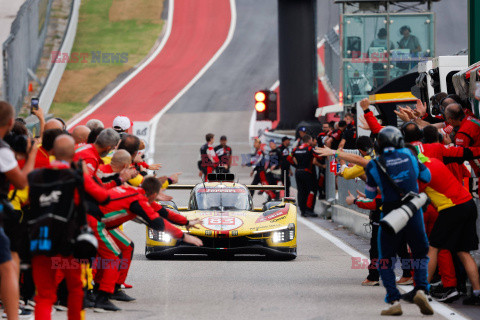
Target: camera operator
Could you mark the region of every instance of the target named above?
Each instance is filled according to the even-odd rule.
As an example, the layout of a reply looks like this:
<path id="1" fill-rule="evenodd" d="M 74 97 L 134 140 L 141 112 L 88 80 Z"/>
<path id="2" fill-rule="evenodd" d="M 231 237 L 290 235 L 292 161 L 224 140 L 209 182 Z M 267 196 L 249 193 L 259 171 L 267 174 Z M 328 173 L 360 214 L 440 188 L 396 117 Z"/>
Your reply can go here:
<path id="1" fill-rule="evenodd" d="M 377 186 L 381 190 L 383 205 L 382 219 L 396 209 L 401 207 L 405 202 L 397 189 L 401 189 L 406 193 L 412 192 L 418 193 L 418 180 L 428 183 L 431 178 L 429 170 L 415 158 L 409 150 L 404 147 L 404 141 L 400 130 L 394 127 L 388 126 L 380 130 L 377 141 L 379 156 L 378 161 L 369 161 L 366 170 L 367 180 L 365 196 L 373 200 L 377 194 Z M 379 229 L 379 272 L 387 292 L 385 301 L 391 305 L 382 311 L 380 315 L 401 315 L 402 311 L 400 303 L 401 295 L 395 284 L 394 262 L 396 254 L 396 247 L 399 239 L 405 238 L 412 251 L 415 286 L 416 293 L 413 300 L 419 307 L 422 314 L 433 314 L 433 310 L 430 305 L 426 296 L 428 288 L 427 273 L 428 259 L 427 255 L 429 246 L 425 231 L 421 209 L 413 213 L 406 226 L 396 234 L 390 233 L 381 225 Z"/>
<path id="2" fill-rule="evenodd" d="M 7 211 L 12 209 L 7 199 L 10 184 L 17 188 L 22 189 L 27 186 L 27 176 L 33 169 L 37 148 L 33 143 L 28 151 L 28 158 L 22 170 L 20 169 L 14 154 L 7 143 L 3 139 L 12 128 L 14 124 L 15 113 L 13 107 L 8 103 L 4 101 L 0 101 L 0 200 L 1 216 L 3 217 Z M 0 276 L 2 283 L 0 291 L 8 319 L 18 319 L 19 287 L 17 273 L 10 251 L 10 241 L 6 236 L 2 225 L 0 227 Z"/>

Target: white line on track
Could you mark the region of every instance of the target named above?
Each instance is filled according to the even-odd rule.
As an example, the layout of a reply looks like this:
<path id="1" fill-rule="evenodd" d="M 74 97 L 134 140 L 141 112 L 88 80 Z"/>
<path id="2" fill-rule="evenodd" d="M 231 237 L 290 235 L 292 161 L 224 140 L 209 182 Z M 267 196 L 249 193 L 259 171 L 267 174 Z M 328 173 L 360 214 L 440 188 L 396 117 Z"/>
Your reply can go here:
<path id="1" fill-rule="evenodd" d="M 352 257 L 360 257 L 363 259 L 367 257 L 338 238 L 333 235 L 329 232 L 323 228 L 308 220 L 302 217 L 297 217 L 297 220 L 310 229 L 332 243 L 333 244 Z M 442 303 L 438 302 L 434 300 L 435 301 L 430 302 L 435 312 L 443 316 L 448 319 L 453 320 L 465 320 L 470 319 L 459 313 L 455 310 Z M 400 290 L 407 292 L 413 289 L 413 286 L 403 286 Z"/>
<path id="2" fill-rule="evenodd" d="M 226 39 L 223 44 L 215 54 L 199 72 L 160 112 L 158 112 L 150 121 L 150 125 L 151 127 L 149 140 L 150 150 L 150 154 L 153 156 L 155 152 L 155 142 L 156 134 L 158 123 L 161 117 L 184 95 L 203 75 L 210 68 L 226 49 L 230 43 L 233 37 L 235 30 L 237 17 L 235 0 L 230 0 L 231 16 L 231 21 L 229 31 Z M 170 15 L 173 15 L 173 0 L 170 0 L 169 5 L 169 20 L 169 24 L 171 24 L 172 17 Z M 150 159 L 151 162 L 154 159 Z"/>

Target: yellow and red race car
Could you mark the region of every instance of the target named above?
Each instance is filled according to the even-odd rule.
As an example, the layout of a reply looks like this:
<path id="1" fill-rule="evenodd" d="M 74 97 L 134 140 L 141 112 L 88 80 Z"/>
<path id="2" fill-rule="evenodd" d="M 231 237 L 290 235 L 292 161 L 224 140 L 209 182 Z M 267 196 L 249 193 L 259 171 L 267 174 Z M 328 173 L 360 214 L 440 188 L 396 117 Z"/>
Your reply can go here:
<path id="1" fill-rule="evenodd" d="M 280 190 L 281 186 L 251 186 L 235 183 L 233 174 L 211 174 L 207 182 L 194 185 L 173 185 L 168 188 L 175 189 L 187 189 L 191 190 L 187 208 L 178 208 L 173 202 L 161 203 L 177 210 L 189 220 L 199 218 L 202 222 L 198 229 L 191 228 L 188 232 L 183 226 L 182 230 L 202 239 L 204 245 L 200 247 L 195 247 L 172 238 L 168 233 L 156 231 L 147 227 L 146 236 L 146 257 L 152 259 L 171 258 L 175 255 L 188 254 L 205 254 L 213 256 L 226 255 L 261 255 L 271 259 L 284 260 L 291 260 L 297 257 L 297 211 L 294 198 L 285 198 L 280 201 L 271 201 L 266 203 L 260 208 L 254 208 L 250 190 Z"/>

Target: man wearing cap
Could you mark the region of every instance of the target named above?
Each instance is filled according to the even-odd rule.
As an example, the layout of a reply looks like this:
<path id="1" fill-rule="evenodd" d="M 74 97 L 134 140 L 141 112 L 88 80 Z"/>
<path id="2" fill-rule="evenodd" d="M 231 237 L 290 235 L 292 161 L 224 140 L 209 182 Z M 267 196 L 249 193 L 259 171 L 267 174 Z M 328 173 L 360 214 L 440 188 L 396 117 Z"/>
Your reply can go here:
<path id="1" fill-rule="evenodd" d="M 298 134 L 299 138 L 295 141 L 294 147 L 297 147 L 301 145 L 303 137 L 307 134 L 307 128 L 304 126 L 303 126 L 298 129 Z"/>
<path id="2" fill-rule="evenodd" d="M 278 147 L 279 153 L 279 161 L 281 169 L 281 176 L 282 182 L 285 187 L 285 196 L 288 197 L 290 196 L 290 187 L 291 185 L 290 176 L 292 176 L 292 172 L 290 168 L 290 162 L 287 160 L 290 154 L 290 150 L 289 148 L 291 139 L 285 135 L 282 139 L 282 144 Z"/>
<path id="3" fill-rule="evenodd" d="M 124 133 L 128 133 L 128 131 L 133 125 L 133 124 L 129 118 L 125 116 L 121 115 L 119 116 L 117 116 L 113 121 L 112 128 L 120 134 L 126 132 Z"/>
<path id="4" fill-rule="evenodd" d="M 224 134 L 220 138 L 220 144 L 214 148 L 214 150 L 216 154 L 219 159 L 220 163 L 219 167 L 217 169 L 218 172 L 223 173 L 229 173 L 230 171 L 232 159 L 232 151 L 231 147 L 227 145 L 227 138 Z"/>

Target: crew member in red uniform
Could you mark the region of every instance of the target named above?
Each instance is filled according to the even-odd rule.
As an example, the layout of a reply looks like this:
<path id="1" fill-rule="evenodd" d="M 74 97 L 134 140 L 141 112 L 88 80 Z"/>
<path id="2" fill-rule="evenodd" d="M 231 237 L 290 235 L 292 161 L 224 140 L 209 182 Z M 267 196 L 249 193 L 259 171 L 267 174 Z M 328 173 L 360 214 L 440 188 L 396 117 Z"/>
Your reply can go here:
<path id="1" fill-rule="evenodd" d="M 127 221 L 134 219 L 143 223 L 153 229 L 170 233 L 173 237 L 198 246 L 202 245 L 201 240 L 188 234 L 184 234 L 181 230 L 175 227 L 163 218 L 162 215 L 174 219 L 178 222 L 185 222 L 168 210 L 154 203 L 153 208 L 151 204 L 156 199 L 160 191 L 161 183 L 154 177 L 146 177 L 142 184 L 142 188 L 138 188 L 129 186 L 121 186 L 107 190 L 110 197 L 110 202 L 104 206 L 100 206 L 97 211 L 90 210 L 89 215 L 87 217 L 89 224 L 92 228 L 99 242 L 98 255 L 102 260 L 111 261 L 117 261 L 122 249 L 119 247 L 125 235 L 122 233 L 120 238 L 115 238 L 116 233 L 109 232 L 109 230 L 115 229 Z M 128 271 L 128 266 L 122 277 L 115 268 L 98 268 L 95 277 L 95 283 L 98 284 L 98 293 L 95 302 L 95 308 L 113 311 L 121 310 L 111 303 L 109 299 L 116 289 L 118 290 Z M 200 222 L 197 220 L 193 220 L 188 223 L 189 227 Z"/>
<path id="2" fill-rule="evenodd" d="M 428 157 L 438 159 L 442 161 L 454 175 L 461 184 L 463 181 L 464 177 L 468 177 L 469 173 L 463 164 L 464 161 L 469 161 L 480 158 L 480 148 L 476 147 L 465 148 L 463 147 L 448 147 L 438 142 L 441 136 L 437 129 L 433 126 L 430 125 L 421 130 L 417 124 L 413 122 L 407 122 L 402 127 L 402 132 L 405 138 L 405 142 L 412 143 L 418 150 L 420 152 Z M 419 140 L 423 139 L 426 143 L 423 143 Z"/>
<path id="3" fill-rule="evenodd" d="M 458 146 L 469 147 L 480 147 L 480 121 L 472 117 L 467 117 L 462 109 L 461 105 L 457 104 L 449 104 L 445 110 L 445 116 L 448 123 L 458 130 L 456 134 L 454 143 Z M 471 167 L 474 172 L 476 177 L 480 177 L 480 162 L 478 159 L 470 160 Z"/>
<path id="4" fill-rule="evenodd" d="M 35 169 L 48 167 L 50 164 L 50 156 L 53 151 L 53 147 L 55 139 L 60 135 L 64 133 L 61 129 L 49 129 L 44 132 L 42 136 L 42 145 L 39 146 L 35 161 Z"/>
<path id="5" fill-rule="evenodd" d="M 81 276 L 82 275 L 80 265 L 72 256 L 65 256 L 59 255 L 52 257 L 41 255 L 37 255 L 32 258 L 32 266 L 33 276 L 37 292 L 35 299 L 36 303 L 35 312 L 35 318 L 40 319 L 50 319 L 52 307 L 57 300 L 56 293 L 58 281 L 57 272 L 61 271 L 67 281 L 68 295 L 68 319 L 83 319 L 83 282 Z M 58 169 L 58 170 L 70 168 L 74 153 L 74 139 L 67 135 L 60 135 L 54 142 L 53 152 L 56 158 L 47 168 Z M 108 196 L 105 190 L 97 185 L 88 174 L 84 172 L 84 188 L 86 192 L 98 202 L 101 203 L 108 201 Z M 60 260 L 69 267 L 63 268 L 52 268 Z M 77 192 L 75 195 L 75 202 L 78 206 L 80 199 Z"/>
<path id="6" fill-rule="evenodd" d="M 115 148 L 120 140 L 120 136 L 115 130 L 111 129 L 104 129 L 98 136 L 95 143 L 86 145 L 77 149 L 75 155 L 74 160 L 77 161 L 81 158 L 86 164 L 89 172 L 92 176 L 96 174 L 98 168 L 103 162 L 101 158 L 106 156 L 109 152 Z"/>
<path id="7" fill-rule="evenodd" d="M 305 135 L 302 139 L 303 143 L 292 151 L 292 163 L 296 168 L 295 175 L 298 193 L 297 198 L 302 217 L 316 217 L 319 215 L 313 212 L 316 199 L 315 194 L 317 182 L 314 171 L 314 158 L 320 158 L 314 151 L 312 144 L 312 137 L 309 135 Z"/>
<path id="8" fill-rule="evenodd" d="M 472 257 L 469 252 L 478 249 L 478 238 L 476 230 L 477 209 L 470 193 L 455 179 L 453 175 L 442 162 L 437 159 L 432 158 L 428 158 L 420 154 L 418 159 L 431 171 L 431 178 L 430 182 L 426 183 L 419 181 L 419 190 L 426 192 L 439 214 L 431 231 L 429 241 L 430 242 L 428 272 L 430 282 L 437 264 L 437 257 L 439 249 L 446 249 L 456 253 L 464 266 L 468 277 L 472 284 L 473 292 L 472 296 L 464 300 L 464 304 L 480 304 L 480 287 L 478 269 L 475 261 Z M 451 294 L 457 288 L 448 288 Z"/>

